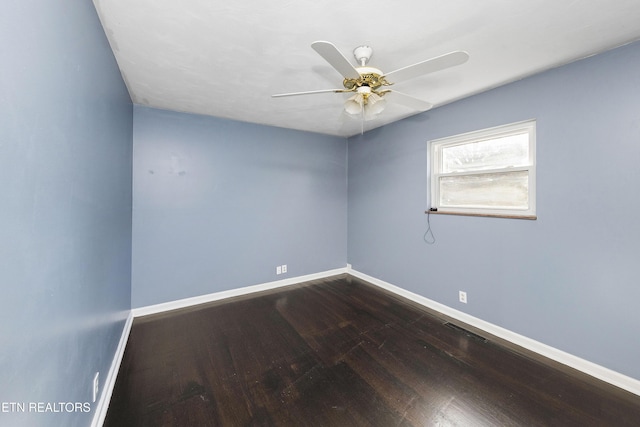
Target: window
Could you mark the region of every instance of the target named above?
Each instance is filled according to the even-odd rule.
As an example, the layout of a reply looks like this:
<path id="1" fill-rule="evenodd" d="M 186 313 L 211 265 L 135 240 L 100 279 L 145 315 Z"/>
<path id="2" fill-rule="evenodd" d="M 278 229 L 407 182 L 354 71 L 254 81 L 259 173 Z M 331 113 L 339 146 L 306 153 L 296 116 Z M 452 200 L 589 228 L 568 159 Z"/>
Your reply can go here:
<path id="1" fill-rule="evenodd" d="M 451 137 L 430 141 L 430 183 L 431 193 L 430 208 L 440 213 L 487 216 L 510 217 L 535 219 L 535 121 L 526 121 Z"/>

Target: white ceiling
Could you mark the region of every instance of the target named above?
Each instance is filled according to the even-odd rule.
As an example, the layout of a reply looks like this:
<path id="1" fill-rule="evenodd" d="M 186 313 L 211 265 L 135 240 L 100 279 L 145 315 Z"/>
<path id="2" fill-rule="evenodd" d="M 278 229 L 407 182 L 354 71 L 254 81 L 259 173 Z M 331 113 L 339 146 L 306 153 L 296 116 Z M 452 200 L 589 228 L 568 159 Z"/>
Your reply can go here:
<path id="1" fill-rule="evenodd" d="M 361 132 L 361 122 L 346 115 L 341 108 L 348 94 L 329 93 L 273 99 L 272 94 L 342 87 L 342 76 L 309 46 L 316 40 L 330 40 L 356 66 L 352 51 L 357 46 L 367 44 L 375 50 L 369 65 L 387 72 L 455 50 L 465 50 L 471 59 L 463 65 L 400 83 L 393 88 L 438 106 L 632 41 L 640 39 L 640 0 L 450 0 L 351 1 L 345 0 L 244 0 L 235 1 L 201 0 L 93 0 L 134 103 L 158 108 L 206 115 L 340 136 L 350 136 Z M 365 131 L 417 113 L 408 108 L 390 103 L 377 120 L 365 122 Z"/>

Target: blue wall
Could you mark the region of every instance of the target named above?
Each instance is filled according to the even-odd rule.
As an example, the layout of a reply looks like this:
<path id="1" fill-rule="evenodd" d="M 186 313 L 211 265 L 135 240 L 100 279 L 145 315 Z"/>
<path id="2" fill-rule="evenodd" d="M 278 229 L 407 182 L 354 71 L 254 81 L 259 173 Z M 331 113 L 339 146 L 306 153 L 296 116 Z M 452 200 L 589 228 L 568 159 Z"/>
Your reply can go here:
<path id="1" fill-rule="evenodd" d="M 482 319 L 640 380 L 640 334 L 639 285 L 640 235 L 640 44 L 634 44 L 565 66 L 428 112 L 349 140 L 348 189 L 348 258 L 353 268 Z M 437 215 L 430 216 L 436 243 L 428 246 L 422 239 L 427 227 L 427 140 L 533 118 L 537 120 L 537 221 Z M 468 291 L 468 305 L 457 302 L 458 289 Z"/>
<path id="2" fill-rule="evenodd" d="M 134 180 L 132 305 L 139 307 L 345 267 L 346 263 L 346 139 L 136 106 L 134 110 Z M 276 265 L 288 264 L 288 274 L 276 275 Z"/>
<path id="3" fill-rule="evenodd" d="M 91 402 L 91 383 L 96 370 L 106 379 L 130 306 L 130 276 L 132 105 L 91 1 L 7 0 L 3 4 L 0 21 L 0 282 L 2 289 L 0 300 L 0 402 Z M 49 413 L 0 413 L 0 425 L 59 426 L 87 426 L 94 413 Z"/>

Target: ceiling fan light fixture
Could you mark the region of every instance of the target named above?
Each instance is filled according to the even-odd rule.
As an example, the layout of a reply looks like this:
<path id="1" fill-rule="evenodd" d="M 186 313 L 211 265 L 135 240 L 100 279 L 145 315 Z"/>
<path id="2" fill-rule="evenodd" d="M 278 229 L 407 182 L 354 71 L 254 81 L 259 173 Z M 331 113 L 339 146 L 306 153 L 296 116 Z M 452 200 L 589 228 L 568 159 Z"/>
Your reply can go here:
<path id="1" fill-rule="evenodd" d="M 359 93 L 349 98 L 344 104 L 344 108 L 347 113 L 353 115 L 361 114 L 364 102 L 364 95 Z"/>
<path id="2" fill-rule="evenodd" d="M 349 114 L 354 115 L 358 115 L 367 109 L 368 99 L 373 93 L 370 87 L 366 86 L 361 86 L 357 88 L 357 93 L 348 99 L 347 100 L 344 105 L 345 111 Z"/>
<path id="3" fill-rule="evenodd" d="M 372 115 L 377 115 L 381 113 L 385 108 L 386 104 L 386 100 L 381 96 L 375 93 L 371 93 L 367 98 L 367 102 L 365 106 L 365 110 L 367 114 Z"/>
<path id="4" fill-rule="evenodd" d="M 347 113 L 353 115 L 359 115 L 363 113 L 369 118 L 370 118 L 379 114 L 384 110 L 386 102 L 382 97 L 367 86 L 362 86 L 357 88 L 357 93 L 348 99 L 344 104 L 344 108 Z"/>

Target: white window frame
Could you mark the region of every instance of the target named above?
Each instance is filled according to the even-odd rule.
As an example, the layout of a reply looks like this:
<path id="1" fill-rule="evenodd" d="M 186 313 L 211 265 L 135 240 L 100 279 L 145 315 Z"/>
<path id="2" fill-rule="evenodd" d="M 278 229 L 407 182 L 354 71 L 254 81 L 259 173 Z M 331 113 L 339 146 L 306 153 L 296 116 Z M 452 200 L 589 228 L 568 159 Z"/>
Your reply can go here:
<path id="1" fill-rule="evenodd" d="M 429 148 L 428 152 L 430 158 L 429 165 L 430 195 L 427 199 L 430 213 L 479 216 L 504 217 L 509 218 L 536 219 L 536 120 L 524 121 L 434 140 L 428 142 Z M 528 171 L 528 209 L 473 207 L 454 207 L 440 206 L 440 178 L 445 176 L 513 172 Z M 499 168 L 465 172 L 449 173 L 441 173 L 442 165 L 441 154 L 442 148 L 494 139 L 523 133 L 527 133 L 529 137 L 529 164 L 524 166 Z"/>

